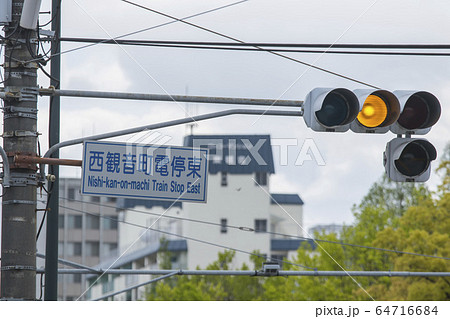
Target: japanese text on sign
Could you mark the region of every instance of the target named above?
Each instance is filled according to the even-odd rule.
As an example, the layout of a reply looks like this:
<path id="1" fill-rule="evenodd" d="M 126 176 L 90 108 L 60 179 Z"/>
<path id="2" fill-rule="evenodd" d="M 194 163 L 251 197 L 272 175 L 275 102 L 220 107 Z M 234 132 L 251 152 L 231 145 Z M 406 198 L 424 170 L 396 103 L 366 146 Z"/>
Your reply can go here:
<path id="1" fill-rule="evenodd" d="M 136 198 L 149 198 L 174 200 L 206 202 L 207 162 L 207 150 L 177 147 L 139 145 L 135 144 L 88 141 L 84 143 L 82 194 L 105 196 L 116 196 Z"/>

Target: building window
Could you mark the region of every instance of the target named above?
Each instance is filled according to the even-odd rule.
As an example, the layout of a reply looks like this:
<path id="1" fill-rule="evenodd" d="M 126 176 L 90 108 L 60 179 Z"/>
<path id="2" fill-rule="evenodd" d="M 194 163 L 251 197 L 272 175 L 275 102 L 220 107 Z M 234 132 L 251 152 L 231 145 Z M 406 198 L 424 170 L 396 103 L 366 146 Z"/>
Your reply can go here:
<path id="1" fill-rule="evenodd" d="M 82 254 L 82 246 L 81 242 L 68 242 L 66 246 L 67 248 L 67 255 L 70 256 L 81 256 Z"/>
<path id="2" fill-rule="evenodd" d="M 91 202 L 95 203 L 99 203 L 100 201 L 100 197 L 96 196 L 91 196 Z"/>
<path id="3" fill-rule="evenodd" d="M 64 252 L 64 242 L 58 242 L 58 252 L 59 256 L 63 256 Z"/>
<path id="4" fill-rule="evenodd" d="M 227 172 L 221 172 L 221 186 L 227 186 L 228 183 L 227 178 Z"/>
<path id="5" fill-rule="evenodd" d="M 281 268 L 283 266 L 283 262 L 284 256 L 282 255 L 271 255 L 271 262 L 274 262 L 279 264 Z"/>
<path id="6" fill-rule="evenodd" d="M 64 215 L 59 215 L 58 218 L 58 224 L 59 228 L 64 228 Z"/>
<path id="7" fill-rule="evenodd" d="M 86 218 L 86 225 L 87 229 L 92 229 L 96 230 L 99 229 L 100 225 L 100 217 L 98 216 L 87 215 Z"/>
<path id="8" fill-rule="evenodd" d="M 81 274 L 71 274 L 73 275 L 69 275 L 69 282 L 74 283 L 81 283 Z"/>
<path id="9" fill-rule="evenodd" d="M 75 188 L 70 187 L 69 189 L 68 187 L 68 200 L 71 201 L 75 200 L 75 195 L 76 191 Z"/>
<path id="10" fill-rule="evenodd" d="M 227 233 L 227 219 L 221 219 L 220 222 L 221 227 L 220 230 L 221 233 Z"/>
<path id="11" fill-rule="evenodd" d="M 264 186 L 267 185 L 267 172 L 256 172 L 255 175 L 255 184 L 258 185 Z"/>
<path id="12" fill-rule="evenodd" d="M 68 215 L 68 226 L 67 224 L 68 229 L 81 229 L 82 227 L 82 216 L 80 215 Z"/>
<path id="13" fill-rule="evenodd" d="M 104 294 L 110 292 L 114 290 L 114 279 L 113 277 L 108 275 L 105 275 L 99 279 L 102 285 L 102 293 Z"/>
<path id="14" fill-rule="evenodd" d="M 267 232 L 267 220 L 265 219 L 255 219 L 255 226 L 254 228 L 255 232 Z"/>
<path id="15" fill-rule="evenodd" d="M 110 253 L 116 251 L 118 246 L 117 245 L 116 243 L 106 243 L 104 244 L 107 252 Z"/>
<path id="16" fill-rule="evenodd" d="M 98 257 L 99 255 L 99 242 L 95 242 L 93 241 L 91 242 L 86 242 L 86 255 L 89 256 L 94 257 Z"/>
<path id="17" fill-rule="evenodd" d="M 135 261 L 135 269 L 141 269 L 145 267 L 145 258 L 142 258 Z"/>
<path id="18" fill-rule="evenodd" d="M 106 217 L 108 218 L 103 218 L 102 223 L 103 221 L 103 229 L 106 230 L 116 230 L 118 227 L 117 220 L 114 219 L 116 218 L 110 217 Z"/>

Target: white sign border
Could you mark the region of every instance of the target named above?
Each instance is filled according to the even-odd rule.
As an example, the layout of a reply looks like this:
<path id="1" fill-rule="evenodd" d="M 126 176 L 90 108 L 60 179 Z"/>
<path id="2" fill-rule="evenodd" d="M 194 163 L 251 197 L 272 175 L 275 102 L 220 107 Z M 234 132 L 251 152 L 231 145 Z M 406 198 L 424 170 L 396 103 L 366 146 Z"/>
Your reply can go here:
<path id="1" fill-rule="evenodd" d="M 81 190 L 80 188 L 81 195 L 86 196 L 111 197 L 150 200 L 160 200 L 170 202 L 186 202 L 207 203 L 208 174 L 208 148 L 197 148 L 177 146 L 159 145 L 138 144 L 134 143 L 109 142 L 101 141 L 91 140 L 89 141 L 84 141 L 83 146 L 83 155 L 81 177 Z M 202 199 L 195 199 L 183 198 L 179 196 L 175 198 L 170 197 L 158 196 L 147 196 L 115 194 L 105 193 L 97 193 L 86 191 L 84 190 L 85 184 L 85 166 L 87 162 L 86 155 L 87 157 L 86 146 L 89 143 L 93 144 L 112 145 L 119 145 L 123 146 L 126 145 L 134 147 L 148 147 L 157 149 L 166 148 L 164 149 L 187 150 L 192 151 L 205 152 L 205 157 L 206 161 L 204 174 L 205 178 L 204 182 L 205 184 L 204 190 L 204 194 Z"/>

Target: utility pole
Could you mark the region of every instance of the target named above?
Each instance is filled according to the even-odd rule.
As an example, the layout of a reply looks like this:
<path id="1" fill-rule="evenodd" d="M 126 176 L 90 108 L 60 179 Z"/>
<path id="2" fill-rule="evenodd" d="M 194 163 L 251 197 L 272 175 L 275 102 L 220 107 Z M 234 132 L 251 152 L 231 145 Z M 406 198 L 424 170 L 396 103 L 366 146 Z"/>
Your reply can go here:
<path id="1" fill-rule="evenodd" d="M 58 239 L 59 195 L 59 165 L 52 165 L 50 173 L 56 177 L 51 188 L 51 193 L 48 199 L 49 203 L 48 207 L 46 235 L 45 283 L 44 296 L 44 300 L 57 300 L 58 276 Z M 60 49 L 61 15 L 61 0 L 52 0 L 52 29 L 55 33 L 51 48 L 52 59 L 51 60 L 51 85 L 57 89 L 59 88 L 60 74 Z M 50 100 L 49 121 L 49 147 L 50 147 L 60 142 L 60 96 L 52 96 Z M 59 152 L 55 152 L 52 157 L 59 158 Z"/>
<path id="2" fill-rule="evenodd" d="M 5 28 L 4 79 L 5 94 L 9 92 L 9 96 L 5 100 L 3 122 L 3 146 L 8 156 L 11 167 L 11 184 L 9 188 L 3 190 L 2 206 L 1 289 L 1 299 L 35 300 L 36 290 L 36 198 L 37 180 L 36 173 L 37 169 L 35 165 L 14 165 L 13 161 L 14 155 L 29 155 L 36 156 L 37 148 L 37 98 L 38 94 L 37 79 L 37 72 L 38 64 L 32 60 L 36 52 L 37 39 L 35 30 L 21 29 L 20 22 L 24 0 L 12 0 L 13 11 L 12 20 Z"/>

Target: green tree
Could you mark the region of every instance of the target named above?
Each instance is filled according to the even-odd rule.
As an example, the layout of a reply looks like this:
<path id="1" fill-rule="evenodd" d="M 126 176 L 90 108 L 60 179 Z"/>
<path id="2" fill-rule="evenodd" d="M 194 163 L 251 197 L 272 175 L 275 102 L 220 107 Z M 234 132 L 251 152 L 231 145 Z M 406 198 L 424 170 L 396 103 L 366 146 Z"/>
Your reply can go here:
<path id="1" fill-rule="evenodd" d="M 260 278 L 256 277 L 238 276 L 182 276 L 173 278 L 173 282 L 161 281 L 156 284 L 153 289 L 147 291 L 147 300 L 165 300 L 178 301 L 183 300 L 187 301 L 206 300 L 243 300 L 258 300 L 263 292 L 262 284 Z M 230 270 L 233 259 L 235 255 L 235 251 L 225 251 L 218 254 L 218 259 L 206 267 L 207 270 Z M 244 264 L 239 270 L 249 270 L 248 266 Z M 251 259 L 256 263 L 261 261 L 256 257 Z M 258 251 L 253 253 L 258 256 Z"/>
<path id="2" fill-rule="evenodd" d="M 314 277 L 310 276 L 300 277 L 292 277 L 283 278 L 267 278 L 264 284 L 264 294 L 262 299 L 267 300 L 313 300 L 317 301 L 326 300 L 348 300 L 351 295 L 355 285 L 351 278 L 347 277 Z M 332 270 L 343 271 L 339 265 L 345 265 L 345 247 L 330 243 L 320 243 L 320 246 L 315 247 L 308 244 L 303 245 L 298 249 L 296 258 L 292 261 L 292 265 L 283 265 L 283 268 L 299 270 L 295 264 L 298 264 L 319 270 Z M 318 235 L 319 238 L 330 241 L 338 241 L 335 233 L 330 235 Z"/>
<path id="3" fill-rule="evenodd" d="M 380 270 L 405 271 L 450 272 L 450 262 L 446 259 L 381 251 L 356 246 L 378 247 L 398 251 L 449 258 L 450 251 L 450 144 L 446 149 L 438 169 L 443 179 L 436 192 L 430 192 L 424 184 L 404 183 L 395 183 L 388 180 L 385 176 L 372 186 L 359 205 L 353 207 L 355 219 L 354 224 L 344 228 L 341 234 L 315 234 L 315 238 L 323 240 L 313 245 L 306 243 L 298 249 L 296 257 L 283 265 L 284 270 L 298 270 L 297 264 L 319 270 L 362 270 L 369 271 Z M 404 278 L 374 277 L 273 277 L 191 276 L 174 277 L 171 281 L 158 282 L 148 294 L 148 300 L 369 300 L 373 298 L 377 300 L 450 300 L 450 281 L 444 277 L 408 277 Z M 212 270 L 229 270 L 235 253 L 230 250 L 218 254 L 218 259 L 206 268 Z M 252 261 L 254 269 L 261 269 L 262 260 L 255 257 Z M 242 265 L 242 271 L 250 268 L 246 265 Z M 339 241 L 350 245 L 340 245 Z"/>
<path id="4" fill-rule="evenodd" d="M 374 184 L 358 206 L 354 207 L 355 224 L 345 228 L 338 238 L 334 235 L 315 234 L 315 238 L 328 241 L 339 242 L 361 246 L 377 247 L 440 256 L 448 256 L 449 235 L 448 216 L 448 193 L 443 193 L 437 202 L 433 200 L 432 193 L 422 184 L 394 183 L 383 177 L 380 181 Z M 359 277 L 355 278 L 345 277 L 306 277 L 302 278 L 290 277 L 281 283 L 280 279 L 266 281 L 264 285 L 264 300 L 369 300 L 373 299 L 390 300 L 408 300 L 424 299 L 437 300 L 448 298 L 445 285 L 446 280 L 442 278 L 415 278 Z M 427 271 L 445 271 L 448 261 L 437 259 L 408 255 L 402 255 L 359 247 L 354 247 L 319 241 L 319 246 L 314 248 L 306 246 L 299 248 L 296 259 L 292 262 L 321 270 L 363 270 L 367 271 L 386 270 Z"/>
<path id="5" fill-rule="evenodd" d="M 432 255 L 450 258 L 450 193 L 445 192 L 435 199 L 429 198 L 419 205 L 410 207 L 400 219 L 398 228 L 388 227 L 377 234 L 374 244 L 382 247 L 428 255 Z M 396 300 L 450 300 L 450 281 L 444 277 L 411 277 L 409 278 L 393 278 L 391 284 L 383 287 L 377 287 L 377 295 L 379 299 Z M 400 271 L 450 272 L 450 262 L 447 260 L 403 254 L 393 259 L 393 270 Z"/>

